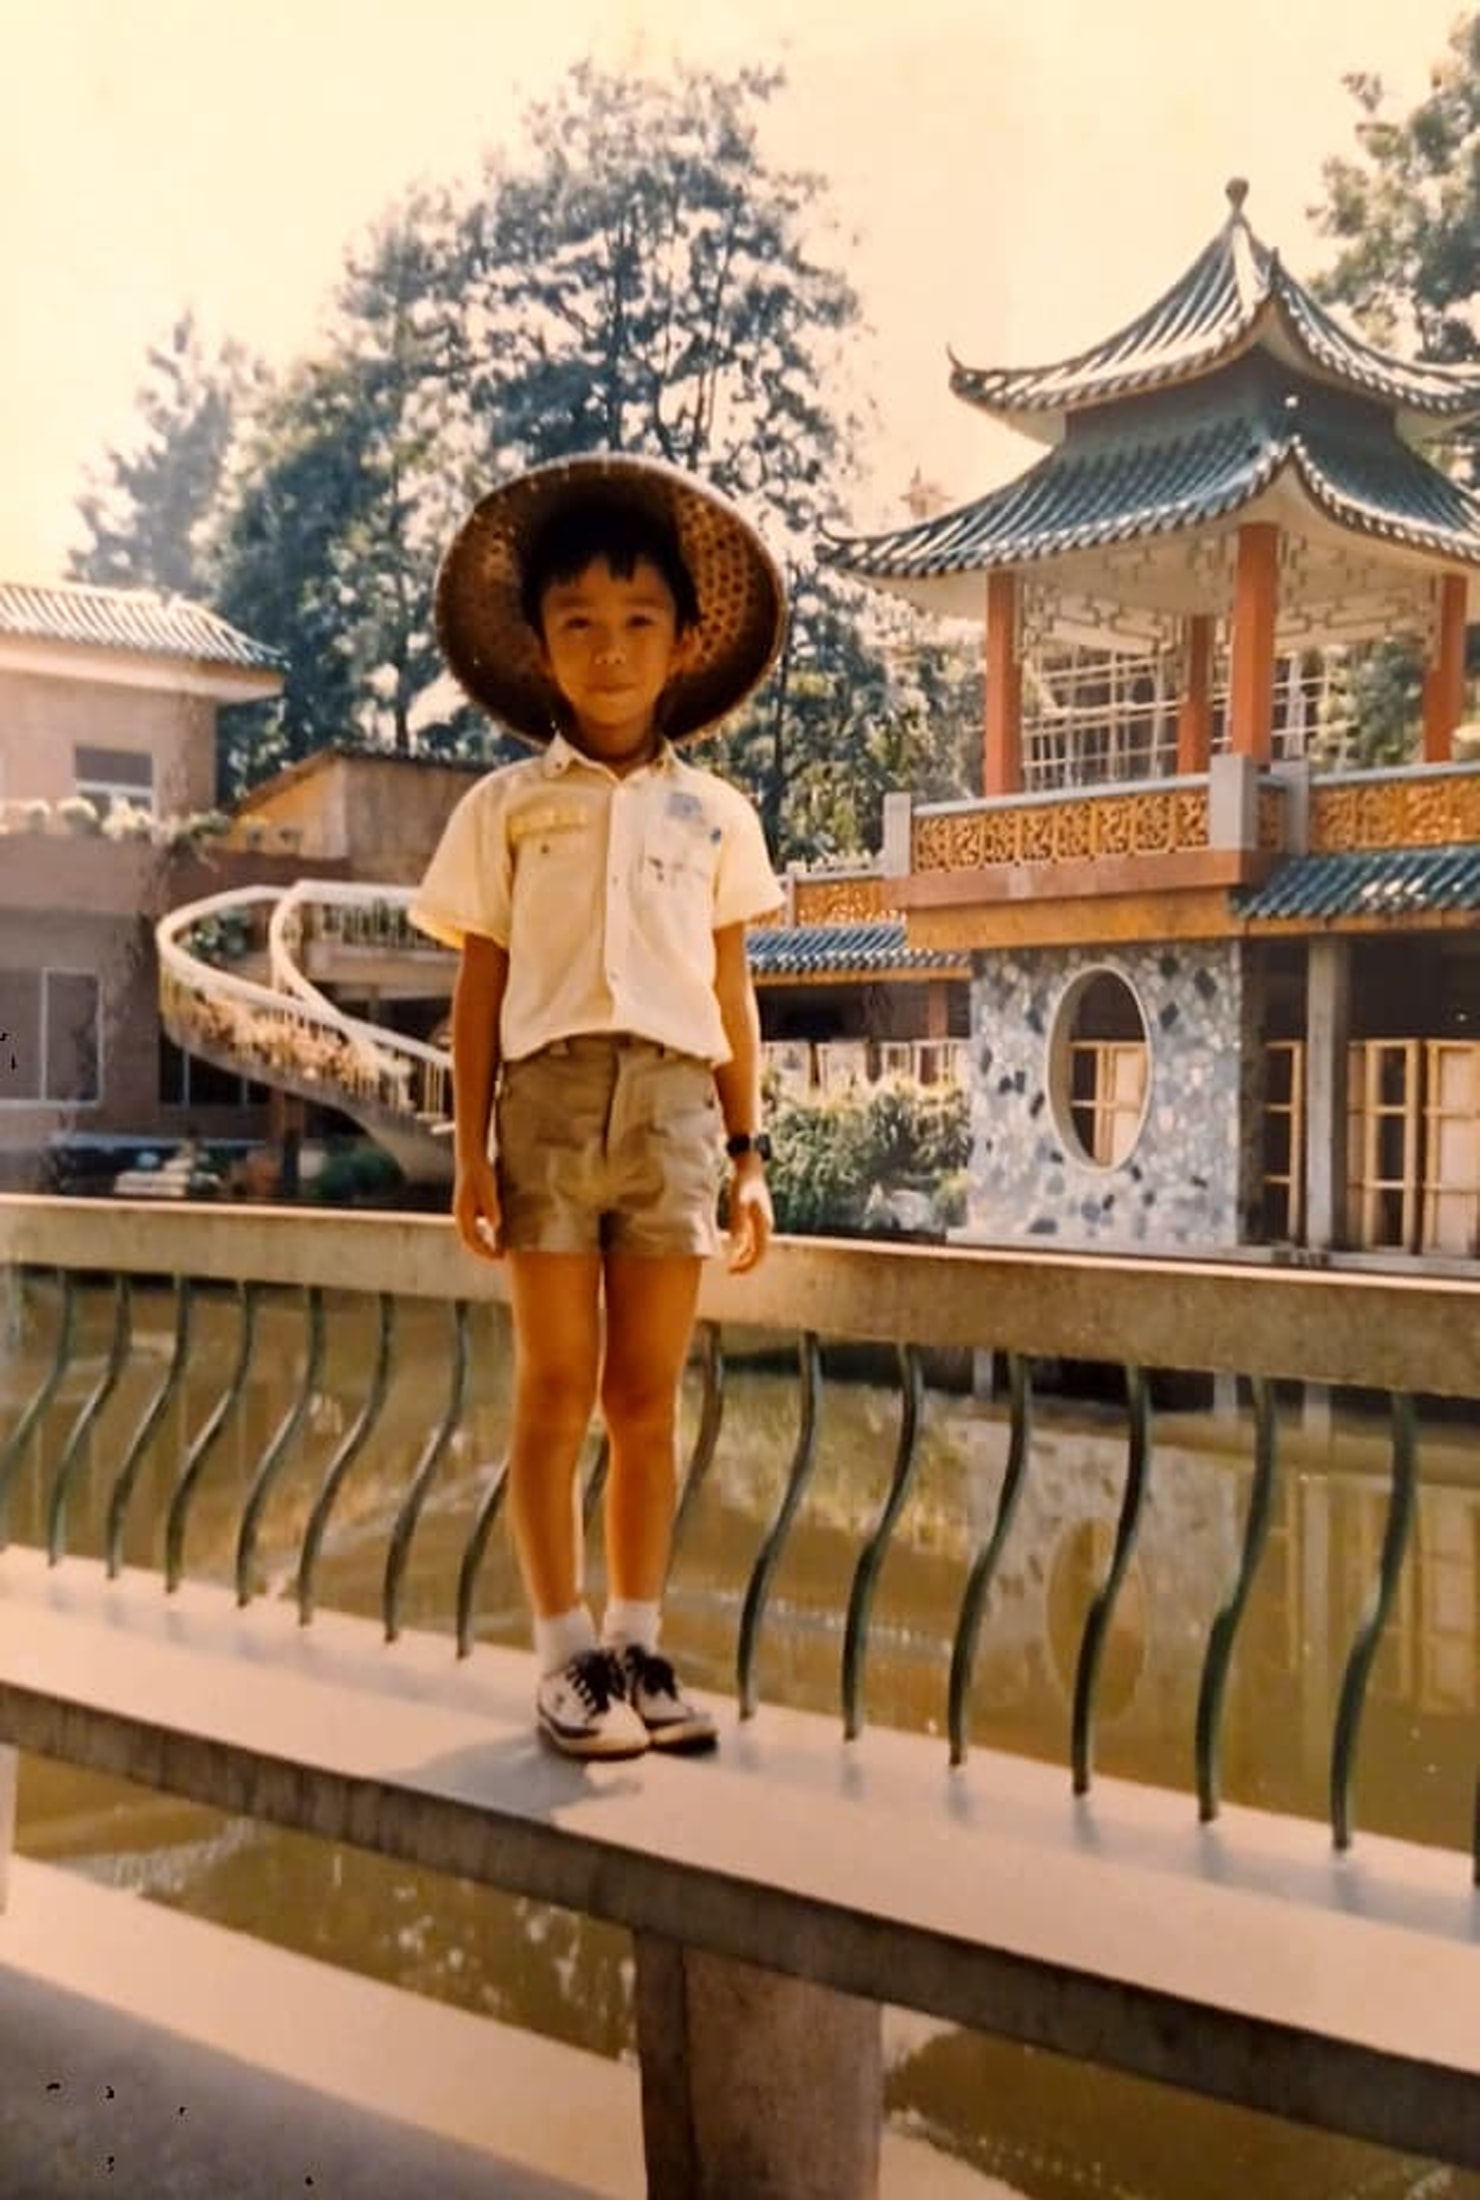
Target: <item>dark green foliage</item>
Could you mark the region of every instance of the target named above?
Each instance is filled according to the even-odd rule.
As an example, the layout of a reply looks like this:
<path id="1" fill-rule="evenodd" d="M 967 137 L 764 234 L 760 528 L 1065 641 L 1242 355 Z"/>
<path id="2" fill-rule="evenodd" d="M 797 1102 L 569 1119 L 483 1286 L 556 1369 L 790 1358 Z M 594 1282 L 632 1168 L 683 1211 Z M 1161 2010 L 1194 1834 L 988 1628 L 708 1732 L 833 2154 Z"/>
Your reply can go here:
<path id="1" fill-rule="evenodd" d="M 1404 116 L 1396 115 L 1380 77 L 1358 71 L 1344 80 L 1358 106 L 1356 157 L 1332 157 L 1324 163 L 1325 202 L 1313 211 L 1320 229 L 1340 247 L 1318 290 L 1328 302 L 1347 311 L 1374 341 L 1395 352 L 1451 365 L 1480 361 L 1477 309 L 1480 299 L 1480 15 L 1457 21 L 1444 56 L 1431 71 L 1429 92 Z M 1416 644 L 1385 642 L 1351 668 L 1348 687 L 1358 729 L 1350 761 L 1367 766 L 1413 760 L 1421 714 L 1421 661 Z M 1461 480 L 1476 483 L 1479 443 L 1474 427 L 1463 427 L 1430 452 Z"/>
<path id="2" fill-rule="evenodd" d="M 442 674 L 430 623 L 435 564 L 456 522 L 479 492 L 520 465 L 596 446 L 648 453 L 697 471 L 738 498 L 761 524 L 791 578 L 795 616 L 786 660 L 713 756 L 754 794 L 782 860 L 858 852 L 876 845 L 883 792 L 908 782 L 923 796 L 971 791 L 980 723 L 979 681 L 911 615 L 817 568 L 818 532 L 841 516 L 837 485 L 855 464 L 859 405 L 849 383 L 849 340 L 861 328 L 861 304 L 845 273 L 831 261 L 822 181 L 769 164 L 758 133 L 783 80 L 776 70 L 678 71 L 656 82 L 585 66 L 527 116 L 524 143 L 457 187 L 411 195 L 351 251 L 322 341 L 271 387 L 258 380 L 248 413 L 219 397 L 184 322 L 171 355 L 152 360 L 165 389 L 149 406 L 148 479 L 134 479 L 95 555 L 132 580 L 162 571 L 161 539 L 190 548 L 189 586 L 288 662 L 282 699 L 224 715 L 221 790 L 228 795 L 321 747 L 365 744 L 494 762 L 513 751 Z"/>
<path id="3" fill-rule="evenodd" d="M 888 1228 L 879 1194 L 910 1191 L 926 1197 L 936 1232 L 963 1218 L 962 1178 L 970 1152 L 969 1105 L 965 1094 L 953 1086 L 920 1087 L 891 1080 L 866 1091 L 838 1096 L 816 1105 L 781 1101 L 772 1108 L 774 1155 L 768 1174 L 780 1230 L 817 1236 Z"/>

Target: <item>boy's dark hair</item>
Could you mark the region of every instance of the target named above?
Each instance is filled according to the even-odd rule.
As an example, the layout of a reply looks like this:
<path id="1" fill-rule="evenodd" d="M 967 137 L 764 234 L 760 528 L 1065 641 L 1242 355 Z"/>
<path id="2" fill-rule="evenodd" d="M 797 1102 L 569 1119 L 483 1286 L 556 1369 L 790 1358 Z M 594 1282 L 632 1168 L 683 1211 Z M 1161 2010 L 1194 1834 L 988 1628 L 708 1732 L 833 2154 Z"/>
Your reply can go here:
<path id="1" fill-rule="evenodd" d="M 574 580 L 592 564 L 603 559 L 618 578 L 630 579 L 639 560 L 646 560 L 659 570 L 674 599 L 677 631 L 681 634 L 700 623 L 697 593 L 674 527 L 664 517 L 626 498 L 588 497 L 562 507 L 530 536 L 519 552 L 520 606 L 525 622 L 537 633 L 542 633 L 542 602 L 550 585 Z"/>

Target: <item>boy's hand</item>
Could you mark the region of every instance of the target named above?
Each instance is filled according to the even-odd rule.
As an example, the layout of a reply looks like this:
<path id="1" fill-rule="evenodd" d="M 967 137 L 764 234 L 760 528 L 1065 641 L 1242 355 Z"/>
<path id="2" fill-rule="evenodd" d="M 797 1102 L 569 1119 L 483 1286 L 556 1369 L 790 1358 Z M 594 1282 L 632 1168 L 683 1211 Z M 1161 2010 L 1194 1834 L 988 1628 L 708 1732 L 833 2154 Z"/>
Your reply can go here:
<path id="1" fill-rule="evenodd" d="M 747 1154 L 737 1161 L 732 1168 L 727 1200 L 728 1226 L 727 1266 L 732 1273 L 745 1273 L 755 1268 L 764 1256 L 774 1228 L 774 1216 L 763 1164 L 758 1156 Z"/>
<path id="2" fill-rule="evenodd" d="M 468 1250 L 485 1259 L 499 1260 L 503 1250 L 500 1238 L 501 1213 L 495 1170 L 486 1157 L 480 1156 L 457 1162 L 453 1202 L 453 1216 L 461 1242 Z"/>

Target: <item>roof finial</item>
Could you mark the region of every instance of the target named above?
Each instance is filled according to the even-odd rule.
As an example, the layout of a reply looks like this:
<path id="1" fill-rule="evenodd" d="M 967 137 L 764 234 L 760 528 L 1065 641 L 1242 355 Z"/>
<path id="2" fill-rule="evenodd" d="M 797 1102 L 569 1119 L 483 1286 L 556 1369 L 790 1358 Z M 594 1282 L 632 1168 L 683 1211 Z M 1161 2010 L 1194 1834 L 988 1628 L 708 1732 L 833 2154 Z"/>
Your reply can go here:
<path id="1" fill-rule="evenodd" d="M 1225 192 L 1234 218 L 1242 218 L 1243 209 L 1249 188 L 1248 179 L 1236 175 L 1228 181 L 1225 187 Z"/>

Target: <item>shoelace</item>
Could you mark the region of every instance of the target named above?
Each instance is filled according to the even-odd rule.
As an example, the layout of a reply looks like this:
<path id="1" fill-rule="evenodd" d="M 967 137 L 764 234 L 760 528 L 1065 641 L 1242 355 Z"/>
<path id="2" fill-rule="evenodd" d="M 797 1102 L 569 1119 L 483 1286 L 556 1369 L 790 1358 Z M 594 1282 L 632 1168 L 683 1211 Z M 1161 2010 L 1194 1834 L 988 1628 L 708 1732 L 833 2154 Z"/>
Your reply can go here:
<path id="1" fill-rule="evenodd" d="M 655 1694 L 677 1695 L 676 1677 L 671 1663 L 662 1657 L 634 1645 L 624 1651 L 624 1663 L 633 1690 L 640 1685 Z"/>
<path id="2" fill-rule="evenodd" d="M 614 1694 L 620 1694 L 620 1687 L 614 1685 L 618 1678 L 613 1672 L 612 1661 L 601 1650 L 591 1650 L 582 1653 L 572 1660 L 567 1668 L 570 1684 L 587 1708 L 595 1714 L 608 1709 Z"/>

